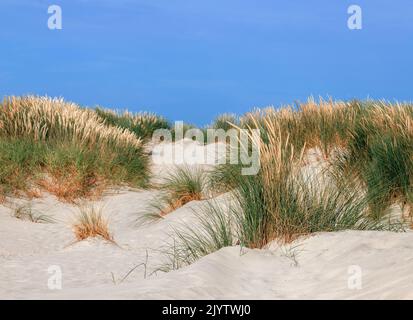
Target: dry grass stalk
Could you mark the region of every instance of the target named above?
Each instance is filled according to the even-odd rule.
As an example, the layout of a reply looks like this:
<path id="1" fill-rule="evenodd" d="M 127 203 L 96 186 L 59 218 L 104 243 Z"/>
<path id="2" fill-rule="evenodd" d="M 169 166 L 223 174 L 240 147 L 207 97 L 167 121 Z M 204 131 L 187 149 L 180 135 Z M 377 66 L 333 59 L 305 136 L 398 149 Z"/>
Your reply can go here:
<path id="1" fill-rule="evenodd" d="M 77 240 L 80 241 L 86 239 L 90 237 L 100 237 L 110 242 L 114 242 L 113 235 L 110 233 L 108 220 L 103 216 L 101 209 L 97 209 L 93 207 L 80 208 L 80 213 L 76 217 L 76 219 L 73 225 L 73 231 Z"/>
<path id="2" fill-rule="evenodd" d="M 35 140 L 44 140 L 57 137 L 75 141 L 82 144 L 95 146 L 102 142 L 110 145 L 140 147 L 142 142 L 132 133 L 127 130 L 116 127 L 106 125 L 103 120 L 96 113 L 91 110 L 81 108 L 74 103 L 66 102 L 62 99 L 56 98 L 29 96 L 24 97 L 10 97 L 3 102 L 2 109 L 0 113 L 0 133 L 8 137 L 31 137 Z"/>

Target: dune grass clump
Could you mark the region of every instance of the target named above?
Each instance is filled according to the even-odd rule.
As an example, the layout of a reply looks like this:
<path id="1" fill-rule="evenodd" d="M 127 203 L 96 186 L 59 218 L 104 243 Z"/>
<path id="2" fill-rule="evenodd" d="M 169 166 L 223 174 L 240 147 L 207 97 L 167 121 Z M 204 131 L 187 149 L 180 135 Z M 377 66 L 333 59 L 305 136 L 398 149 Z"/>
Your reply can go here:
<path id="1" fill-rule="evenodd" d="M 0 138 L 0 191 L 3 195 L 7 195 L 19 190 L 26 190 L 30 188 L 31 180 L 35 178 L 37 173 L 44 164 L 45 152 L 45 145 L 41 143 L 34 143 L 28 139 L 8 139 Z"/>
<path id="2" fill-rule="evenodd" d="M 163 251 L 166 258 L 159 270 L 165 272 L 178 269 L 184 266 L 191 264 L 202 257 L 218 250 L 222 248 L 235 245 L 238 242 L 236 217 L 232 213 L 229 207 L 224 207 L 214 199 L 209 199 L 208 201 L 195 209 L 194 210 L 195 221 L 190 224 L 182 224 L 181 226 L 174 228 L 173 241 L 165 247 Z"/>
<path id="3" fill-rule="evenodd" d="M 203 135 L 203 141 L 202 141 L 205 145 L 208 141 L 207 140 L 207 133 L 206 128 L 200 128 L 193 124 L 184 122 L 182 124 L 178 124 L 176 123 L 174 127 L 171 129 L 172 141 L 178 141 L 187 137 L 188 138 L 193 140 L 194 141 L 199 141 L 196 139 L 200 131 Z M 192 136 L 188 133 L 192 133 L 193 135 Z M 182 132 L 182 138 L 180 135 Z"/>
<path id="4" fill-rule="evenodd" d="M 75 216 L 75 220 L 73 224 L 73 231 L 75 236 L 78 241 L 81 241 L 88 238 L 100 237 L 110 242 L 114 242 L 113 237 L 109 229 L 109 224 L 107 219 L 103 216 L 102 209 L 98 209 L 94 207 L 81 207 L 79 213 Z"/>
<path id="5" fill-rule="evenodd" d="M 231 220 L 232 217 L 227 213 L 216 203 L 212 199 L 201 207 L 202 214 L 196 214 L 197 222 L 197 226 L 190 227 L 184 231 L 180 230 L 176 232 L 180 241 L 183 256 L 180 258 L 188 264 L 197 260 L 201 257 L 217 250 L 221 248 L 234 245 L 236 241 L 235 230 L 233 230 L 234 224 Z"/>
<path id="6" fill-rule="evenodd" d="M 204 196 L 205 180 L 205 172 L 199 168 L 176 167 L 174 171 L 167 176 L 162 184 L 161 189 L 167 193 L 161 200 L 162 206 L 161 211 L 161 215 L 164 215 L 179 208 L 192 201 L 202 200 Z"/>
<path id="7" fill-rule="evenodd" d="M 412 127 L 413 113 L 413 106 L 409 104 L 392 104 L 381 101 L 358 101 L 340 102 L 320 100 L 318 104 L 312 99 L 306 102 L 295 107 L 287 107 L 276 110 L 272 108 L 252 111 L 241 118 L 241 125 L 245 128 L 259 128 L 261 132 L 261 137 L 264 144 L 269 142 L 267 123 L 273 123 L 289 139 L 289 143 L 294 150 L 302 150 L 306 152 L 311 149 L 319 149 L 323 155 L 322 161 L 326 161 L 341 172 L 336 176 L 338 182 L 349 175 L 358 181 L 366 191 L 369 198 L 370 213 L 378 217 L 385 215 L 391 205 L 397 203 L 402 205 L 407 214 L 411 216 L 412 163 L 413 155 L 412 147 L 413 135 Z M 304 164 L 308 164 L 308 159 L 304 159 Z M 225 166 L 219 169 L 225 172 Z"/>
<path id="8" fill-rule="evenodd" d="M 226 131 L 227 131 L 234 128 L 234 125 L 238 126 L 239 124 L 239 120 L 237 116 L 237 115 L 229 113 L 225 113 L 216 117 L 212 123 L 209 127 L 213 129 L 222 129 Z"/>
<path id="9" fill-rule="evenodd" d="M 242 166 L 238 164 L 234 164 L 227 163 L 223 164 L 218 164 L 208 175 L 207 181 L 208 187 L 211 190 L 216 194 L 220 194 L 231 191 L 237 187 L 237 182 L 241 173 Z"/>
<path id="10" fill-rule="evenodd" d="M 29 221 L 35 223 L 54 223 L 55 221 L 53 218 L 47 215 L 41 213 L 32 209 L 33 208 L 29 205 L 21 205 L 14 210 L 13 216 L 18 219 L 23 220 Z"/>
<path id="11" fill-rule="evenodd" d="M 105 123 L 112 126 L 121 128 L 126 129 L 135 134 L 138 138 L 147 140 L 151 138 L 154 131 L 158 129 L 170 129 L 170 125 L 168 121 L 161 116 L 151 113 L 144 112 L 138 113 L 132 113 L 125 110 L 123 113 L 101 108 L 96 108 L 95 111 L 98 116 L 104 119 Z"/>
<path id="12" fill-rule="evenodd" d="M 40 187 L 54 194 L 63 200 L 72 201 L 77 198 L 98 195 L 104 188 L 113 184 L 126 184 L 139 187 L 145 186 L 148 180 L 148 159 L 143 150 L 142 141 L 131 132 L 127 130 L 107 125 L 94 111 L 81 108 L 72 103 L 65 102 L 61 99 L 28 96 L 26 97 L 12 97 L 4 100 L 0 107 L 0 188 L 3 194 L 18 194 L 22 192 L 29 193 L 32 188 Z"/>
<path id="13" fill-rule="evenodd" d="M 340 101 L 326 101 L 321 99 L 318 103 L 312 98 L 307 101 L 296 106 L 287 106 L 277 109 L 270 107 L 263 109 L 257 109 L 242 116 L 240 120 L 241 127 L 245 129 L 252 128 L 260 129 L 262 138 L 264 142 L 268 142 L 266 121 L 276 123 L 282 133 L 289 136 L 289 142 L 296 150 L 318 148 L 322 151 L 325 159 L 330 156 L 332 149 L 346 145 L 349 137 L 349 130 L 357 120 L 364 107 L 360 105 L 357 101 L 344 102 Z"/>
<path id="14" fill-rule="evenodd" d="M 343 183 L 339 188 L 330 181 L 328 171 L 317 172 L 307 175 L 302 171 L 304 150 L 295 150 L 293 145 L 289 141 L 289 136 L 282 133 L 280 126 L 268 119 L 264 119 L 267 142 L 261 141 L 261 171 L 255 176 L 239 176 L 235 196 L 242 213 L 241 217 L 240 240 L 246 247 L 261 248 L 274 239 L 283 242 L 289 242 L 303 235 L 325 231 L 336 231 L 348 229 L 365 230 L 378 230 L 384 227 L 379 220 L 370 219 L 366 217 L 367 203 L 366 198 L 360 195 L 359 185 L 354 181 L 348 181 L 347 186 Z"/>
<path id="15" fill-rule="evenodd" d="M 192 201 L 198 201 L 205 198 L 206 184 L 207 181 L 206 174 L 202 169 L 197 167 L 193 168 L 176 166 L 171 173 L 166 176 L 159 187 L 162 193 L 158 198 L 153 201 L 148 209 L 148 213 L 143 218 L 160 218 L 177 209 Z"/>
<path id="16" fill-rule="evenodd" d="M 412 196 L 413 184 L 413 106 L 400 104 L 392 105 L 381 102 L 364 109 L 362 115 L 349 131 L 349 141 L 346 150 L 336 163 L 336 166 L 343 175 L 352 172 L 363 182 L 371 198 L 370 205 L 371 213 L 376 216 L 382 216 L 392 204 L 399 204 L 406 209 L 407 216 L 411 216 L 410 208 L 413 202 Z"/>

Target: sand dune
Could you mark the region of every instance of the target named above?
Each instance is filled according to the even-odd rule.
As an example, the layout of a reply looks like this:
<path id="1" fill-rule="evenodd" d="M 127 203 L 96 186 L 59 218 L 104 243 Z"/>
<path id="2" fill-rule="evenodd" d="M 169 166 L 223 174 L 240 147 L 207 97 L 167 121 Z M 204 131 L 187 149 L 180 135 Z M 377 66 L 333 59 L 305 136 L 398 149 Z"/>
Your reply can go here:
<path id="1" fill-rule="evenodd" d="M 76 242 L 70 226 L 74 213 L 78 210 L 76 206 L 59 202 L 51 195 L 30 201 L 33 210 L 46 213 L 57 221 L 51 224 L 22 221 L 12 216 L 15 208 L 30 200 L 12 199 L 0 207 L 0 299 L 236 299 L 374 299 L 413 299 L 413 294 L 413 231 L 401 233 L 365 231 L 351 231 L 317 234 L 298 240 L 291 245 L 279 246 L 275 243 L 262 250 L 251 250 L 237 246 L 224 248 L 202 258 L 193 264 L 171 272 L 155 272 L 165 257 L 162 250 L 171 239 L 172 228 L 184 223 L 196 224 L 194 215 L 202 201 L 193 201 L 154 223 L 140 224 L 136 222 L 145 213 L 148 205 L 160 195 L 158 191 L 120 189 L 109 192 L 102 200 L 93 202 L 94 206 L 103 208 L 117 245 L 97 238 Z M 60 266 L 62 273 L 62 290 L 52 290 L 47 286 L 51 275 L 47 270 L 52 266 Z M 222 195 L 216 200 L 224 205 L 227 195 Z"/>
<path id="2" fill-rule="evenodd" d="M 98 238 L 75 243 L 69 224 L 74 207 L 56 202 L 51 196 L 35 201 L 34 208 L 47 207 L 60 220 L 54 224 L 36 224 L 11 218 L 9 209 L 3 207 L 0 212 L 0 295 L 1 299 L 18 298 L 118 299 L 173 298 L 181 299 L 238 298 L 266 299 L 283 298 L 413 298 L 413 258 L 411 254 L 413 247 L 413 232 L 400 233 L 363 231 L 350 231 L 335 233 L 322 233 L 299 241 L 289 246 L 278 247 L 275 243 L 265 250 L 249 250 L 238 246 L 225 248 L 207 256 L 191 265 L 175 271 L 148 275 L 162 261 L 162 253 L 156 250 L 163 247 L 169 238 L 168 232 L 171 225 L 190 220 L 198 203 L 192 203 L 168 215 L 166 219 L 143 226 L 136 226 L 135 221 L 142 212 L 143 205 L 157 192 L 143 191 L 122 191 L 117 194 L 108 196 L 101 202 L 110 218 L 113 233 L 119 247 Z M 50 265 L 58 265 L 62 268 L 63 290 L 50 290 L 47 285 L 50 275 L 47 270 Z M 362 289 L 348 289 L 348 283 L 352 265 L 360 266 L 362 273 Z M 144 266 L 137 268 L 121 284 L 115 284 L 112 279 L 119 280 L 136 265 L 147 261 L 147 277 L 144 279 Z"/>

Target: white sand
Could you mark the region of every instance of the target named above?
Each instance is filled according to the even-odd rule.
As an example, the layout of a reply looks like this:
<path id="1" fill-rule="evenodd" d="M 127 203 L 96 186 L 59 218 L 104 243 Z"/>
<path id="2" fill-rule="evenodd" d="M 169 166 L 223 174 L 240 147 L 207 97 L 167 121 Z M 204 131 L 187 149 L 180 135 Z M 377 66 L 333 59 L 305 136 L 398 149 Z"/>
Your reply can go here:
<path id="1" fill-rule="evenodd" d="M 216 143 L 205 145 L 189 139 L 184 139 L 176 143 L 161 143 L 149 146 L 148 147 L 151 151 L 152 166 L 151 169 L 155 174 L 153 178 L 153 183 L 159 183 L 173 171 L 175 167 L 181 167 L 186 168 L 201 169 L 207 171 L 212 168 L 222 160 L 225 161 L 226 151 L 226 145 L 222 143 Z"/>
<path id="2" fill-rule="evenodd" d="M 222 249 L 201 259 L 192 265 L 167 273 L 159 272 L 149 275 L 166 257 L 161 251 L 170 240 L 171 226 L 177 226 L 183 221 L 194 224 L 194 211 L 199 211 L 199 203 L 192 202 L 170 214 L 164 219 L 151 224 L 139 225 L 135 220 L 143 215 L 148 204 L 159 195 L 157 191 L 122 190 L 109 195 L 94 204 L 103 208 L 105 214 L 110 220 L 110 227 L 118 246 L 96 238 L 75 243 L 70 222 L 78 208 L 57 201 L 53 196 L 32 200 L 33 209 L 53 216 L 58 222 L 51 224 L 40 224 L 20 220 L 12 216 L 13 209 L 0 205 L 0 299 L 7 299 L 182 299 L 283 299 L 288 298 L 331 299 L 413 299 L 413 232 L 398 233 L 365 231 L 350 231 L 334 233 L 321 233 L 298 241 L 287 247 L 279 247 L 274 243 L 266 250 L 250 250 L 237 246 Z M 58 265 L 62 271 L 62 290 L 52 290 L 48 288 L 48 267 Z M 361 270 L 361 276 L 356 281 L 361 287 L 349 288 L 348 284 L 354 277 L 353 270 Z M 119 282 L 134 266 L 146 262 L 146 278 L 144 266 L 137 267 L 123 282 Z M 21 203 L 28 200 L 10 199 L 14 203 Z M 226 194 L 217 199 L 224 204 Z"/>

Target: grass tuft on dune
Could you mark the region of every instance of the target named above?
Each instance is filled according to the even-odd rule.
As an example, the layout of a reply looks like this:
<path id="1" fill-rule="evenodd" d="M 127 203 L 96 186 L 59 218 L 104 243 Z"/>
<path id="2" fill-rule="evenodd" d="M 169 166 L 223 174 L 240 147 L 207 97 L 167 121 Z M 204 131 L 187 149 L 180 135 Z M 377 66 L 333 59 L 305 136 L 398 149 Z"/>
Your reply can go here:
<path id="1" fill-rule="evenodd" d="M 142 140 L 128 130 L 108 125 L 93 110 L 83 109 L 76 105 L 62 100 L 43 97 L 25 96 L 27 97 L 11 97 L 4 100 L 0 107 L 0 165 L 2 169 L 0 175 L 0 188 L 3 195 L 27 193 L 34 188 L 40 187 L 54 194 L 63 200 L 72 201 L 80 197 L 86 197 L 98 194 L 106 187 L 115 184 L 127 184 L 132 186 L 141 187 L 146 185 L 149 175 L 147 155 L 143 151 Z"/>
<path id="2" fill-rule="evenodd" d="M 87 239 L 87 238 L 100 237 L 110 242 L 114 242 L 113 237 L 109 229 L 109 224 L 107 219 L 103 215 L 101 209 L 96 208 L 92 206 L 93 207 L 81 207 L 79 213 L 75 216 L 75 220 L 73 224 L 73 231 L 77 240 L 80 241 Z"/>
<path id="3" fill-rule="evenodd" d="M 191 168 L 188 166 L 183 167 L 177 166 L 164 178 L 162 183 L 159 187 L 162 193 L 159 197 L 152 202 L 148 211 L 143 220 L 150 220 L 154 218 L 160 218 L 177 209 L 192 201 L 198 201 L 205 198 L 207 178 L 207 174 L 200 168 Z"/>
<path id="4" fill-rule="evenodd" d="M 139 139 L 143 139 L 147 140 L 151 139 L 153 134 L 155 130 L 160 129 L 170 129 L 170 124 L 164 117 L 156 115 L 157 114 L 147 112 L 133 113 L 127 111 L 121 112 L 116 112 L 110 109 L 96 108 L 95 111 L 108 125 L 128 130 L 136 135 Z"/>

